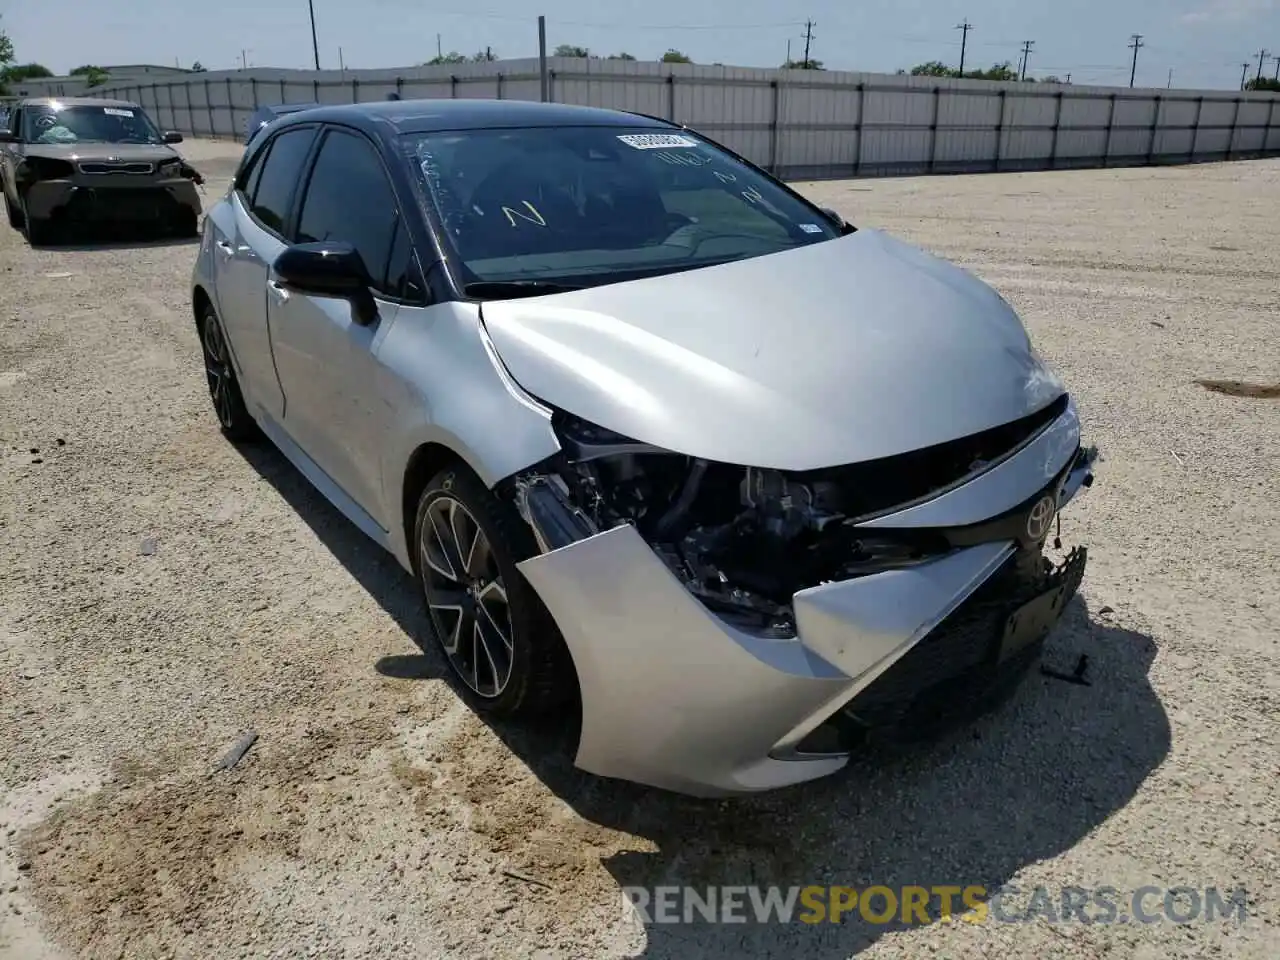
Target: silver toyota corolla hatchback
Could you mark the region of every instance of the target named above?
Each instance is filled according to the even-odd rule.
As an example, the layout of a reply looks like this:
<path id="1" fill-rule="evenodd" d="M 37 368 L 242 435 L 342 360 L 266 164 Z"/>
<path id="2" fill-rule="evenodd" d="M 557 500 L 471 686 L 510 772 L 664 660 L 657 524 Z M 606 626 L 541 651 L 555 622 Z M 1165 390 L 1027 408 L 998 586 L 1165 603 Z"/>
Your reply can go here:
<path id="1" fill-rule="evenodd" d="M 562 105 L 472 100 L 391 102 L 301 110 L 268 124 L 249 147 L 230 191 L 208 213 L 192 290 L 213 404 L 226 435 L 239 442 L 265 434 L 334 505 L 416 576 L 440 647 L 475 708 L 503 715 L 581 709 L 579 768 L 702 796 L 760 791 L 831 774 L 871 738 L 902 738 L 959 724 L 999 700 L 1030 668 L 1084 572 L 1085 550 L 1045 547 L 1061 508 L 1092 480 L 1093 450 L 1082 448 L 1075 402 L 1038 357 L 1019 318 L 996 293 L 971 275 L 874 230 L 854 228 L 702 135 L 652 118 Z"/>

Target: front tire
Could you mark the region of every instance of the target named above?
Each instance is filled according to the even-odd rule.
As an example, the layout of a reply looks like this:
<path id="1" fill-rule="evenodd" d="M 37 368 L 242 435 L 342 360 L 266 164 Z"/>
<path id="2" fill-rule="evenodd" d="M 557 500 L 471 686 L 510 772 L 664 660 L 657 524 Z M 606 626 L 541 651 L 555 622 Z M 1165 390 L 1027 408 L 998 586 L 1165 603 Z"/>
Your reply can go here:
<path id="1" fill-rule="evenodd" d="M 31 216 L 29 209 L 24 200 L 23 205 L 22 216 L 25 226 L 25 234 L 29 245 L 35 247 L 48 245 L 52 241 L 53 229 L 53 224 L 46 220 L 40 220 Z"/>
<path id="2" fill-rule="evenodd" d="M 248 442 L 259 438 L 260 428 L 247 411 L 231 359 L 224 332 L 215 310 L 211 305 L 206 307 L 199 324 L 199 331 L 210 396 L 223 433 L 234 442 Z"/>
<path id="3" fill-rule="evenodd" d="M 24 219 L 18 208 L 15 207 L 9 197 L 7 190 L 4 190 L 4 196 L 6 212 L 10 227 L 17 230 L 21 230 L 24 225 Z M 3 189 L 3 185 L 0 185 L 0 189 Z"/>
<path id="4" fill-rule="evenodd" d="M 435 636 L 468 701 L 477 711 L 496 716 L 545 717 L 571 701 L 577 686 L 568 652 L 551 616 L 515 565 L 537 552 L 531 533 L 511 504 L 501 501 L 464 467 L 455 465 L 431 478 L 419 499 L 412 548 L 415 567 Z"/>

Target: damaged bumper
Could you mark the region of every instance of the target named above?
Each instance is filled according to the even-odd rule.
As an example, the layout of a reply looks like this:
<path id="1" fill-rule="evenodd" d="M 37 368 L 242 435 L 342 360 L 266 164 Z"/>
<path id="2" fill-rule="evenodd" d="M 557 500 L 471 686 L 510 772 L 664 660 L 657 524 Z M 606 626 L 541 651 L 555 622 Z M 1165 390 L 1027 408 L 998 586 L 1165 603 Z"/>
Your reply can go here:
<path id="1" fill-rule="evenodd" d="M 981 525 L 975 539 L 924 563 L 806 588 L 792 595 L 796 635 L 780 637 L 740 628 L 699 601 L 632 524 L 595 533 L 582 513 L 550 484 L 526 490 L 521 504 L 544 552 L 519 565 L 561 628 L 578 673 L 583 714 L 577 765 L 586 771 L 705 797 L 768 790 L 821 777 L 844 767 L 852 750 L 879 732 L 924 732 L 980 711 L 1027 672 L 1083 576 L 1086 552 L 1075 549 L 1052 571 L 1039 542 L 1028 545 L 1017 533 L 1048 497 L 1060 509 L 1091 483 L 1095 452 L 1078 448 L 1078 425 L 1072 408 L 1062 430 L 1049 429 L 1019 454 L 943 496 L 963 491 L 965 505 L 1031 493 L 1031 500 Z M 952 525 L 971 524 L 973 519 L 952 509 Z"/>
<path id="2" fill-rule="evenodd" d="M 118 222 L 155 224 L 173 222 L 184 216 L 199 216 L 201 203 L 194 181 L 184 176 L 139 185 L 134 181 L 121 184 L 85 184 L 82 178 L 37 181 L 29 186 L 23 195 L 28 213 L 33 219 L 102 224 Z"/>

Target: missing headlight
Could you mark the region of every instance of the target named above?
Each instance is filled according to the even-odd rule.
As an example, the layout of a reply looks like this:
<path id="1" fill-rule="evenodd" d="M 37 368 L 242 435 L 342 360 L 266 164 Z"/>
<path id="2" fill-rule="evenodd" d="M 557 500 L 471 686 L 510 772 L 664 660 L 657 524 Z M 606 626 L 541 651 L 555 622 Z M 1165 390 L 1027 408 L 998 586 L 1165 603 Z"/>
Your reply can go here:
<path id="1" fill-rule="evenodd" d="M 558 549 L 593 533 L 631 523 L 686 588 L 706 606 L 742 628 L 775 636 L 795 635 L 792 595 L 805 588 L 920 563 L 948 549 L 944 539 L 925 533 L 869 533 L 856 529 L 848 507 L 858 498 L 834 480 L 812 479 L 780 471 L 708 462 L 648 445 L 567 415 L 557 414 L 552 421 L 561 439 L 562 453 L 516 481 L 517 503 L 544 550 Z"/>

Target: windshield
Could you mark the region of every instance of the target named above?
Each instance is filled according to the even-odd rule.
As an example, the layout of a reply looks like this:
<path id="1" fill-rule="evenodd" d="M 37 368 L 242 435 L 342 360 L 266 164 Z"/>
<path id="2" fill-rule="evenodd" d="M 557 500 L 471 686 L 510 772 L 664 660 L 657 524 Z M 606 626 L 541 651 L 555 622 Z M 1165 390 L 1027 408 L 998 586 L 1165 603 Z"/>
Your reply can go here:
<path id="1" fill-rule="evenodd" d="M 591 285 L 759 256 L 836 237 L 841 231 L 819 212 L 717 147 L 688 132 L 600 126 L 479 130 L 407 135 L 407 149 L 470 283 L 537 282 Z"/>
<path id="2" fill-rule="evenodd" d="M 75 105 L 69 106 L 53 103 L 28 107 L 24 113 L 26 126 L 25 137 L 30 143 L 67 144 L 93 142 L 144 144 L 159 144 L 163 142 L 162 137 L 144 112 L 135 107 L 127 107 Z"/>

